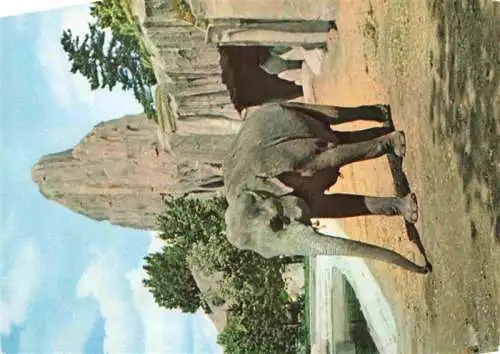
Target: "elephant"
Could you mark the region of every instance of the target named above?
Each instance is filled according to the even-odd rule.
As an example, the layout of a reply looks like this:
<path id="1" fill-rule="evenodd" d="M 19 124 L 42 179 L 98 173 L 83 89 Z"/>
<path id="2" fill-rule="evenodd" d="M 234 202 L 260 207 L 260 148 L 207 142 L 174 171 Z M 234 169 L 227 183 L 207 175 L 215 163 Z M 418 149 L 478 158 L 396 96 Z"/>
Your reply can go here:
<path id="1" fill-rule="evenodd" d="M 223 162 L 224 192 L 228 202 L 225 218 L 227 239 L 235 247 L 256 252 L 266 258 L 285 256 L 339 255 L 369 258 L 394 264 L 415 273 L 428 273 L 431 265 L 419 266 L 394 251 L 370 244 L 343 238 L 322 235 L 312 223 L 311 218 L 342 218 L 366 215 L 401 215 L 408 223 L 415 223 L 418 218 L 418 206 L 415 194 L 411 193 L 404 197 L 379 197 L 343 194 L 324 195 L 324 191 L 336 182 L 340 174 L 340 167 L 358 161 L 376 158 L 388 153 L 403 157 L 406 150 L 406 139 L 403 132 L 397 131 L 387 124 L 365 130 L 344 132 L 332 130 L 330 126 L 360 119 L 386 123 L 390 116 L 390 106 L 380 104 L 351 107 L 342 107 L 294 102 L 273 102 L 257 107 L 244 121 Z"/>

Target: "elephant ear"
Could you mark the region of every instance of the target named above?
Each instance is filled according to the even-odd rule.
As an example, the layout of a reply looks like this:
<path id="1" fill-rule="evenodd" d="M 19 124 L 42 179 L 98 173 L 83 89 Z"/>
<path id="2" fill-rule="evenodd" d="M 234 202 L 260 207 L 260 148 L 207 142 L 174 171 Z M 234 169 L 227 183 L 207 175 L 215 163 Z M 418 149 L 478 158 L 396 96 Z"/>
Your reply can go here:
<path id="1" fill-rule="evenodd" d="M 306 225 L 310 224 L 310 211 L 305 201 L 301 198 L 296 197 L 292 195 L 288 195 L 283 197 L 279 199 L 283 210 L 283 214 L 287 216 L 291 219 L 297 220 Z"/>
<path id="2" fill-rule="evenodd" d="M 277 177 L 270 177 L 262 175 L 257 175 L 248 186 L 248 189 L 257 192 L 266 192 L 278 197 L 290 194 L 294 189 L 290 187 L 281 182 Z"/>
<path id="3" fill-rule="evenodd" d="M 255 197 L 252 193 L 242 192 L 236 200 L 229 204 L 225 214 L 226 232 L 226 236 L 229 242 L 236 247 L 243 249 L 245 248 L 245 244 L 249 238 L 247 233 L 249 228 L 248 223 L 250 219 L 248 216 L 250 208 L 255 202 Z"/>

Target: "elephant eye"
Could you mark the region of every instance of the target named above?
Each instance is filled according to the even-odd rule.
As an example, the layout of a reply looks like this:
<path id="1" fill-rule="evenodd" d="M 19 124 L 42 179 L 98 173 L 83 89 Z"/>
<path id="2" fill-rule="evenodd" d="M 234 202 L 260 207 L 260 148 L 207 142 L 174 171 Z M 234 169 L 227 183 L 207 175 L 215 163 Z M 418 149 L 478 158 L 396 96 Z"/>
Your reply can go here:
<path id="1" fill-rule="evenodd" d="M 284 228 L 284 226 L 290 224 L 290 218 L 286 216 L 282 216 L 276 215 L 269 221 L 269 225 L 270 227 L 273 231 L 274 232 L 285 229 Z"/>
<path id="2" fill-rule="evenodd" d="M 277 214 L 276 216 L 275 216 L 269 221 L 269 225 L 273 232 L 275 232 L 283 229 L 283 222 L 279 216 Z"/>

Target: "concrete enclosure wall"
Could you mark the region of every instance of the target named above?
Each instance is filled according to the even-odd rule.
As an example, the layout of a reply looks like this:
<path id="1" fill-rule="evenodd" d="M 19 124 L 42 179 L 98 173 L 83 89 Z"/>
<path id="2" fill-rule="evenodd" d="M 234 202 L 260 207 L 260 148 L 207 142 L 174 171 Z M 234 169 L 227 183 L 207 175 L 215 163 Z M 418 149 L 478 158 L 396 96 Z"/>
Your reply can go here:
<path id="1" fill-rule="evenodd" d="M 189 0 L 194 14 L 198 18 L 212 19 L 219 18 L 243 18 L 266 19 L 289 20 L 322 20 L 326 21 L 335 20 L 338 7 L 339 0 L 273 0 L 271 5 L 269 0 Z"/>

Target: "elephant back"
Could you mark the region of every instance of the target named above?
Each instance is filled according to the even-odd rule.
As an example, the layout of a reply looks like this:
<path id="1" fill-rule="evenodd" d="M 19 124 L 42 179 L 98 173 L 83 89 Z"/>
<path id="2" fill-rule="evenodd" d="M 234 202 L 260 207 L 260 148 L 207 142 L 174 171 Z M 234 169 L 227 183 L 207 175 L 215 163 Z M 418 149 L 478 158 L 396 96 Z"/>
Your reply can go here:
<path id="1" fill-rule="evenodd" d="M 308 117 L 300 112 L 283 106 L 279 103 L 270 103 L 262 106 L 250 113 L 243 123 L 242 127 L 236 140 L 244 142 L 249 141 L 255 142 L 249 146 L 253 146 L 257 143 L 264 145 L 273 145 L 278 141 L 285 138 L 296 138 L 313 137 L 314 133 L 312 132 L 308 123 Z"/>
<path id="2" fill-rule="evenodd" d="M 226 196 L 233 195 L 241 184 L 252 184 L 251 179 L 257 176 L 276 176 L 284 172 L 295 170 L 297 166 L 313 156 L 319 154 L 329 142 L 319 137 L 316 130 L 326 129 L 324 125 L 318 128 L 313 125 L 319 123 L 315 119 L 295 110 L 284 107 L 278 103 L 271 103 L 262 106 L 250 114 L 244 122 L 240 131 L 235 138 L 224 161 L 224 180 Z"/>

